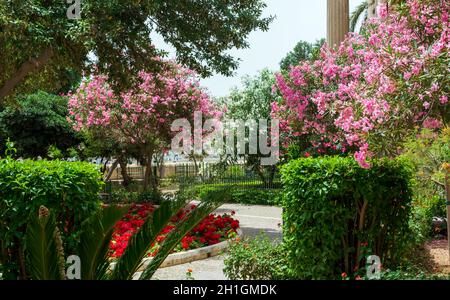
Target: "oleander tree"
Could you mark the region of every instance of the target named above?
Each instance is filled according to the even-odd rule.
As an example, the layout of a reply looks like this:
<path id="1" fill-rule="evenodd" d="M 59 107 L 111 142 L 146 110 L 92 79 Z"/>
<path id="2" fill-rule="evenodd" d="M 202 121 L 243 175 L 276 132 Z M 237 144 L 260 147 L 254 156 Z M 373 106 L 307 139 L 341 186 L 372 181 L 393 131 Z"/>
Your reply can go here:
<path id="1" fill-rule="evenodd" d="M 308 141 L 308 147 L 303 149 L 310 151 L 303 154 L 352 153 L 362 167 L 371 167 L 368 158 L 374 156 L 393 156 L 399 153 L 406 138 L 418 127 L 432 128 L 437 129 L 448 126 L 450 112 L 448 100 L 449 88 L 449 14 L 450 4 L 446 1 L 418 0 L 410 0 L 390 6 L 379 6 L 378 16 L 368 20 L 365 24 L 361 34 L 351 32 L 336 50 L 325 45 L 321 50 L 320 58 L 312 62 L 304 62 L 292 68 L 287 75 L 277 74 L 277 86 L 283 96 L 283 102 L 272 104 L 272 114 L 281 118 L 281 130 L 286 133 L 285 145 L 289 145 L 289 139 L 298 138 Z"/>
<path id="2" fill-rule="evenodd" d="M 165 62 L 166 66 L 162 72 L 152 73 L 141 71 L 138 76 L 140 83 L 134 88 L 116 94 L 110 86 L 106 75 L 96 75 L 81 83 L 80 87 L 69 97 L 69 118 L 77 131 L 86 130 L 95 130 L 104 132 L 103 136 L 111 138 L 125 150 L 132 145 L 139 160 L 145 163 L 146 169 L 144 181 L 144 188 L 155 187 L 155 181 L 152 177 L 152 161 L 156 153 L 161 150 L 170 147 L 172 138 L 176 133 L 171 131 L 171 126 L 174 120 L 185 118 L 192 122 L 195 111 L 201 112 L 205 118 L 212 117 L 220 117 L 221 113 L 215 109 L 206 91 L 201 88 L 196 73 L 173 62 Z"/>

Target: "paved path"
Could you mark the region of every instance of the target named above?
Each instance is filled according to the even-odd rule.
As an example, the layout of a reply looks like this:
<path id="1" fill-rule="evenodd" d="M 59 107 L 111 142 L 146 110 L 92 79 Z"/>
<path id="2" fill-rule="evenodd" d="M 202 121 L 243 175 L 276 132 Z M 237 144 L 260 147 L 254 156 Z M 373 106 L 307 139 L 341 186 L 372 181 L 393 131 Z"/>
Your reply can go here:
<path id="1" fill-rule="evenodd" d="M 231 212 L 233 209 L 236 213 L 235 217 L 240 221 L 240 226 L 243 232 L 244 236 L 253 237 L 262 231 L 275 240 L 281 240 L 281 208 L 276 207 L 253 205 L 229 204 L 225 204 L 218 209 L 215 213 L 220 213 Z M 198 280 L 219 280 L 226 279 L 223 273 L 224 263 L 224 255 L 220 255 L 215 257 L 180 265 L 159 269 L 155 274 L 154 279 L 167 280 L 165 279 L 180 280 L 186 279 L 186 272 L 189 267 L 193 270 L 193 277 Z"/>

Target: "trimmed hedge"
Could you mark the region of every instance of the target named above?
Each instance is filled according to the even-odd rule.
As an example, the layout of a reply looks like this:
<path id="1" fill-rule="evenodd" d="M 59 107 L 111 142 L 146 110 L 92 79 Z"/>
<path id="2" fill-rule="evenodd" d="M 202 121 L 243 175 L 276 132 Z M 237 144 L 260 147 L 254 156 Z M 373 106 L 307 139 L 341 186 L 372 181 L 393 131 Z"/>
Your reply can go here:
<path id="1" fill-rule="evenodd" d="M 3 278 L 10 276 L 17 276 L 20 268 L 20 258 L 25 248 L 23 238 L 29 218 L 31 212 L 35 213 L 42 204 L 48 207 L 56 216 L 58 224 L 63 235 L 66 250 L 69 252 L 80 226 L 81 222 L 94 213 L 100 206 L 99 193 L 102 187 L 101 175 L 96 166 L 92 164 L 81 162 L 48 161 L 44 160 L 37 161 L 29 160 L 20 161 L 7 158 L 0 161 L 0 239 L 1 247 L 0 260 L 3 270 Z"/>
<path id="2" fill-rule="evenodd" d="M 395 265 L 407 248 L 408 242 L 411 238 L 408 222 L 411 214 L 411 179 L 413 175 L 413 166 L 405 158 L 374 160 L 370 169 L 362 169 L 353 158 L 333 157 L 323 157 L 321 158 L 304 158 L 292 161 L 284 166 L 281 171 L 284 188 L 282 201 L 283 213 L 283 235 L 288 251 L 290 270 L 294 277 L 301 279 L 338 279 L 344 271 L 348 275 L 365 268 L 365 258 L 369 255 L 379 255 L 384 266 Z"/>
<path id="3" fill-rule="evenodd" d="M 249 204 L 256 205 L 278 205 L 281 194 L 281 189 L 263 189 L 258 187 L 240 186 L 237 184 L 228 185 L 222 184 L 218 184 L 210 185 L 207 184 L 194 187 L 194 193 L 198 198 L 202 198 L 205 193 L 213 191 L 223 191 L 223 188 L 227 188 L 230 192 L 231 197 L 230 202 L 231 203 Z"/>

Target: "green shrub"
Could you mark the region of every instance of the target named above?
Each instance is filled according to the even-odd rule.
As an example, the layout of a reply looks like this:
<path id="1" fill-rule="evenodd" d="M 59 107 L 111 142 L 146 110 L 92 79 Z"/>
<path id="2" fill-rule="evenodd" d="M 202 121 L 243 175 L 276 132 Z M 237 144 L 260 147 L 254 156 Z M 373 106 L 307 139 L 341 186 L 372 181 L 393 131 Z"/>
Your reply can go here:
<path id="1" fill-rule="evenodd" d="M 217 191 L 221 191 L 225 186 L 229 189 L 231 196 L 230 203 L 250 204 L 257 205 L 276 205 L 279 203 L 279 199 L 281 195 L 281 189 L 263 189 L 259 187 L 254 186 L 241 186 L 238 184 L 232 184 L 228 186 L 227 184 L 205 184 L 193 187 L 194 193 L 197 197 L 201 198 L 204 193 L 219 190 Z"/>
<path id="2" fill-rule="evenodd" d="M 1 244 L 0 263 L 3 269 L 4 277 L 8 278 L 9 274 L 13 277 L 17 275 L 18 267 L 15 263 L 24 251 L 23 236 L 31 212 L 36 212 L 42 204 L 54 211 L 59 229 L 63 234 L 66 250 L 70 251 L 73 245 L 82 220 L 93 214 L 99 207 L 99 193 L 102 187 L 101 175 L 96 166 L 92 164 L 81 162 L 48 161 L 44 160 L 37 161 L 29 160 L 20 161 L 7 158 L 0 161 L 0 238 Z"/>
<path id="3" fill-rule="evenodd" d="M 119 187 L 114 187 L 114 189 L 105 195 L 102 200 L 106 203 L 113 204 L 121 204 L 134 203 L 138 201 L 138 197 L 139 193 L 138 192 L 130 191 L 126 188 L 122 186 L 117 186 Z"/>
<path id="4" fill-rule="evenodd" d="M 138 197 L 137 201 L 140 203 L 150 203 L 157 204 L 157 205 L 161 203 L 163 197 L 159 191 L 155 190 L 146 190 L 148 191 L 141 192 L 138 196 Z"/>
<path id="5" fill-rule="evenodd" d="M 413 201 L 413 215 L 411 219 L 411 226 L 414 232 L 415 239 L 417 240 L 417 243 L 422 243 L 438 234 L 446 231 L 446 226 L 445 221 L 441 226 L 437 226 L 433 222 L 433 217 L 438 217 L 444 219 L 446 218 L 446 199 L 438 195 L 434 195 L 434 196 L 423 199 L 419 202 L 420 201 Z"/>
<path id="6" fill-rule="evenodd" d="M 282 201 L 284 226 L 283 233 L 291 270 L 295 278 L 308 279 L 329 279 L 338 278 L 342 272 L 348 273 L 365 265 L 366 255 L 378 255 L 386 266 L 395 265 L 407 248 L 411 230 L 408 223 L 411 212 L 411 180 L 414 168 L 405 158 L 374 160 L 370 169 L 362 169 L 353 158 L 333 157 L 323 157 L 321 158 L 304 158 L 292 161 L 282 167 L 282 180 L 284 188 Z"/>
<path id="7" fill-rule="evenodd" d="M 405 144 L 405 148 L 404 155 L 412 160 L 416 168 L 416 183 L 413 188 L 414 196 L 413 206 L 414 208 L 414 215 L 412 221 L 412 225 L 419 240 L 423 241 L 432 237 L 438 232 L 432 222 L 433 217 L 446 218 L 446 198 L 444 180 L 445 176 L 445 172 L 443 168 L 443 163 L 450 161 L 450 128 L 445 128 L 439 133 L 424 129 L 419 132 Z"/>
<path id="8" fill-rule="evenodd" d="M 113 204 L 118 204 L 141 203 L 147 203 L 160 204 L 163 198 L 161 192 L 157 191 L 150 190 L 144 191 L 131 190 L 120 185 L 112 185 L 111 183 L 107 183 L 108 187 L 106 193 L 102 199 L 104 203 Z"/>
<path id="9" fill-rule="evenodd" d="M 225 265 L 224 272 L 227 277 L 232 280 L 277 280 L 290 279 L 288 275 L 288 262 L 285 254 L 286 250 L 282 244 L 270 241 L 267 236 L 261 235 L 253 239 L 247 239 L 239 241 L 231 241 L 228 250 L 228 254 L 224 261 Z"/>

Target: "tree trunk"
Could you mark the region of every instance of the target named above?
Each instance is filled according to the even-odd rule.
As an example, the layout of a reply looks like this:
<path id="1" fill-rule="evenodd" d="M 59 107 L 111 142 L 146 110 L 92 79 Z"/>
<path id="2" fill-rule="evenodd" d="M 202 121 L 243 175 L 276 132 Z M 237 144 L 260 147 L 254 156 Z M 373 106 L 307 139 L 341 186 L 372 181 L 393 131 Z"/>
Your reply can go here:
<path id="1" fill-rule="evenodd" d="M 10 95 L 16 86 L 25 79 L 25 77 L 31 73 L 36 71 L 50 60 L 54 54 L 52 47 L 48 47 L 36 58 L 31 58 L 27 61 L 23 63 L 20 67 L 3 85 L 0 89 L 0 103 L 6 96 Z"/>
<path id="2" fill-rule="evenodd" d="M 104 178 L 104 181 L 109 181 L 112 175 L 112 174 L 117 167 L 119 163 L 119 161 L 117 158 L 112 165 L 108 172 Z"/>
<path id="3" fill-rule="evenodd" d="M 346 35 L 349 31 L 349 0 L 327 0 L 327 42 L 330 47 L 340 46 L 339 45 L 344 39 Z"/>
<path id="4" fill-rule="evenodd" d="M 119 156 L 118 159 L 121 170 L 122 180 L 122 184 L 124 187 L 128 187 L 131 183 L 132 182 L 132 178 L 128 175 L 127 169 L 127 165 L 126 158 L 122 157 L 124 156 Z"/>
<path id="5" fill-rule="evenodd" d="M 153 151 L 150 151 L 147 156 L 146 160 L 145 169 L 144 180 L 143 184 L 144 190 L 150 190 L 148 189 L 156 190 L 156 183 L 154 179 L 153 169 L 152 162 L 153 155 Z"/>

